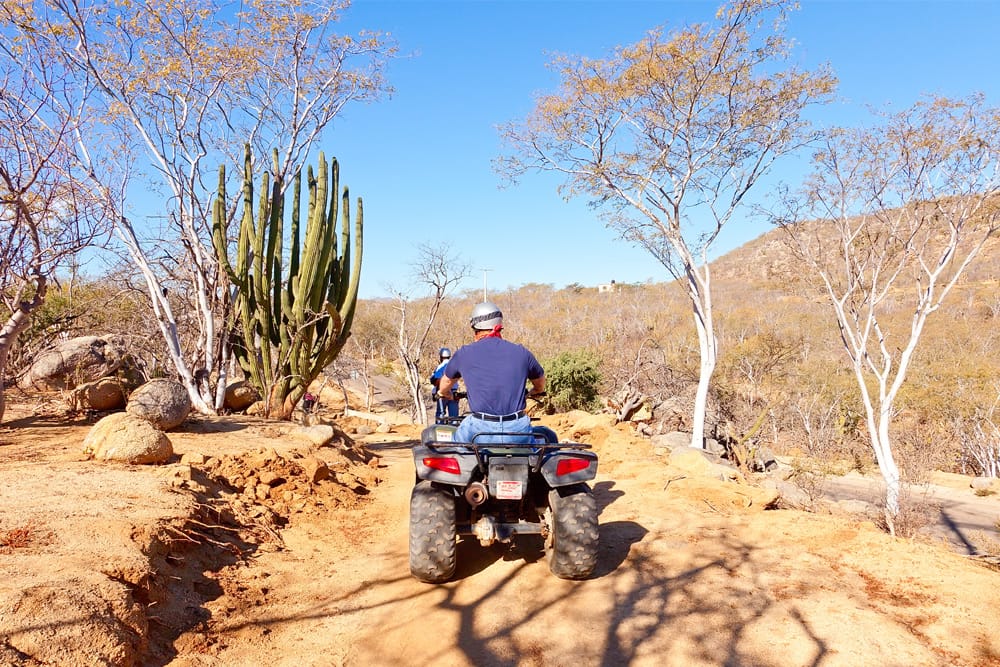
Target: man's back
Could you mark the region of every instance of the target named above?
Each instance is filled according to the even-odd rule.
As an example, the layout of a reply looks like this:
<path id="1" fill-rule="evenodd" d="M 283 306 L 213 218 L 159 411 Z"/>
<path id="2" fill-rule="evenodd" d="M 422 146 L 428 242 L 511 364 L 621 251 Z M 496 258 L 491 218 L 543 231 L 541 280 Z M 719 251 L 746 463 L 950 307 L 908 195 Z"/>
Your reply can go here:
<path id="1" fill-rule="evenodd" d="M 470 411 L 494 415 L 504 415 L 518 412 L 525 408 L 525 386 L 527 381 L 543 376 L 543 370 L 533 354 L 523 346 L 506 341 L 499 337 L 487 337 L 458 349 L 444 371 L 448 378 L 462 378 L 465 385 Z"/>

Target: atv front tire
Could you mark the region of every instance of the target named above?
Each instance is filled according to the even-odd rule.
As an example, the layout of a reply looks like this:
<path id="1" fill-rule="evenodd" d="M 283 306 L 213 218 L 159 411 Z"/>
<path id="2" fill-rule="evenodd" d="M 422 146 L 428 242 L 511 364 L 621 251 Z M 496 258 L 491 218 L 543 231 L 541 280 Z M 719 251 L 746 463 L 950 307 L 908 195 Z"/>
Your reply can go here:
<path id="1" fill-rule="evenodd" d="M 597 504 L 586 482 L 553 489 L 549 492 L 549 534 L 546 543 L 549 570 L 556 576 L 565 579 L 585 579 L 592 573 L 597 563 L 599 537 Z"/>
<path id="2" fill-rule="evenodd" d="M 456 569 L 456 518 L 455 497 L 445 489 L 440 488 L 425 480 L 417 483 L 411 492 L 409 538 L 409 558 L 411 574 L 421 581 L 429 583 L 442 583 L 451 578 Z"/>

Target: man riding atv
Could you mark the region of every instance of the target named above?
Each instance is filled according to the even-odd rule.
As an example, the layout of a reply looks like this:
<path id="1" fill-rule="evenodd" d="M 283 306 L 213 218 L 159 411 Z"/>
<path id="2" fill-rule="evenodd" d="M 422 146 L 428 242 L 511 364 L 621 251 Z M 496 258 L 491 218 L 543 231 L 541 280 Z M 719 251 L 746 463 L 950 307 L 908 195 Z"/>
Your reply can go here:
<path id="1" fill-rule="evenodd" d="M 488 301 L 474 306 L 470 320 L 474 341 L 456 351 L 445 368 L 438 389 L 438 394 L 447 401 L 453 398 L 452 389 L 458 379 L 462 379 L 465 385 L 470 412 L 463 420 L 455 434 L 456 442 L 470 442 L 480 433 L 506 433 L 531 434 L 531 419 L 525 412 L 526 384 L 529 380 L 532 386 L 527 395 L 543 393 L 545 385 L 544 370 L 532 353 L 523 346 L 502 339 L 503 315 L 499 307 Z M 493 440 L 483 437 L 479 442 L 531 443 L 531 436 L 518 438 L 493 436 Z"/>
<path id="2" fill-rule="evenodd" d="M 473 538 L 485 548 L 496 543 L 513 544 L 516 539 L 542 539 L 551 572 L 561 578 L 580 579 L 590 576 L 596 566 L 599 546 L 598 507 L 588 482 L 596 478 L 598 459 L 588 444 L 560 442 L 554 430 L 542 425 L 533 426 L 525 411 L 526 383 L 531 381 L 530 395 L 541 393 L 545 387 L 544 371 L 532 353 L 522 346 L 501 339 L 502 313 L 494 303 L 485 302 L 475 306 L 470 322 L 476 339 L 453 354 L 439 386 L 440 395 L 451 398 L 456 379 L 463 379 L 470 411 L 458 427 L 444 417 L 422 431 L 420 443 L 412 448 L 416 476 L 410 500 L 410 574 L 429 584 L 445 582 L 455 574 L 457 565 L 457 541 Z"/>

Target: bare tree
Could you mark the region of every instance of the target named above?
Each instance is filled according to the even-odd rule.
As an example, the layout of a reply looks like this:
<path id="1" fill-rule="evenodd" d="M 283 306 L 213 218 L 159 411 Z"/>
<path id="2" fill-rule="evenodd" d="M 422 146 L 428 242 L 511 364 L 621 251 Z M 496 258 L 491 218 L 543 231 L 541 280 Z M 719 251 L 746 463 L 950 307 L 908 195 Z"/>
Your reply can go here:
<path id="1" fill-rule="evenodd" d="M 423 392 L 425 380 L 421 368 L 423 350 L 429 334 L 442 304 L 452 290 L 471 273 L 469 265 L 451 254 L 447 243 L 434 248 L 423 243 L 419 248 L 418 258 L 413 266 L 414 284 L 431 290 L 429 296 L 423 299 L 420 315 L 413 318 L 419 321 L 411 322 L 415 309 L 410 293 L 399 289 L 394 290 L 398 315 L 397 354 L 403 366 L 404 377 L 411 401 L 415 419 L 418 424 L 427 424 L 427 412 Z"/>
<path id="2" fill-rule="evenodd" d="M 7 60 L 0 61 L 0 214 L 0 295 L 4 308 L 0 321 L 0 421 L 5 411 L 4 385 L 9 354 L 18 337 L 29 325 L 31 314 L 44 304 L 51 280 L 56 280 L 59 269 L 69 270 L 80 251 L 108 234 L 111 224 L 107 212 L 79 172 L 73 169 L 74 162 L 64 141 L 68 128 L 47 117 L 45 111 L 53 97 L 59 94 L 66 81 L 51 78 L 40 89 Z"/>
<path id="3" fill-rule="evenodd" d="M 372 411 L 376 389 L 374 376 L 382 374 L 396 356 L 396 343 L 397 339 L 396 324 L 393 320 L 393 311 L 387 304 L 370 302 L 357 311 L 347 349 L 336 362 L 338 367 L 343 367 L 351 376 L 361 382 L 365 395 L 365 411 Z"/>
<path id="4" fill-rule="evenodd" d="M 782 34 L 786 13 L 794 4 L 783 0 L 736 0 L 718 11 L 718 26 L 692 25 L 665 37 L 658 29 L 633 46 L 620 48 L 609 59 L 559 58 L 553 65 L 562 79 L 559 93 L 539 97 L 533 112 L 521 125 L 507 125 L 501 133 L 513 146 L 513 155 L 498 161 L 499 170 L 513 178 L 534 169 L 561 173 L 567 178 L 560 191 L 567 196 L 586 195 L 603 208 L 610 225 L 655 256 L 675 278 L 683 282 L 692 308 L 701 356 L 699 382 L 695 398 L 691 446 L 704 447 L 704 424 L 710 382 L 718 355 L 707 253 L 747 196 L 778 158 L 799 148 L 811 137 L 802 113 L 811 105 L 828 100 L 836 82 L 824 68 L 814 72 L 777 68 L 791 46 Z"/>
<path id="5" fill-rule="evenodd" d="M 240 3 L 238 11 L 222 0 L 193 0 L 181 3 L 164 0 L 109 4 L 92 0 L 54 0 L 48 3 L 13 2 L 3 4 L 8 27 L 3 37 L 28 73 L 41 83 L 55 72 L 71 78 L 79 94 L 58 101 L 48 111 L 72 129 L 75 156 L 84 172 L 117 210 L 117 235 L 145 281 L 151 304 L 177 373 L 187 387 L 196 411 L 212 414 L 223 402 L 230 353 L 224 325 L 230 294 L 211 247 L 211 200 L 219 167 L 228 163 L 233 174 L 241 173 L 243 146 L 250 143 L 255 159 L 266 164 L 273 148 L 279 153 L 278 177 L 285 183 L 347 103 L 374 100 L 389 90 L 381 72 L 393 49 L 380 34 L 338 35 L 332 31 L 348 2 Z M 162 235 L 148 232 L 126 205 L 124 182 L 133 177 L 151 192 L 167 191 L 159 210 L 166 225 Z M 84 130 L 77 121 L 81 113 L 100 113 L 104 123 Z M 230 219 L 235 215 L 240 189 L 236 187 L 227 208 Z"/>
<path id="6" fill-rule="evenodd" d="M 793 249 L 808 263 L 830 301 L 863 402 L 869 439 L 886 485 L 886 518 L 891 532 L 900 507 L 901 472 L 895 459 L 891 429 L 896 403 L 928 317 L 940 307 L 961 276 L 1000 225 L 1000 110 L 987 108 L 981 95 L 964 100 L 929 98 L 871 128 L 831 131 L 823 148 L 814 155 L 814 171 L 801 191 L 786 198 L 787 210 L 774 220 L 787 234 Z M 893 314 L 902 304 L 910 315 L 908 326 Z"/>

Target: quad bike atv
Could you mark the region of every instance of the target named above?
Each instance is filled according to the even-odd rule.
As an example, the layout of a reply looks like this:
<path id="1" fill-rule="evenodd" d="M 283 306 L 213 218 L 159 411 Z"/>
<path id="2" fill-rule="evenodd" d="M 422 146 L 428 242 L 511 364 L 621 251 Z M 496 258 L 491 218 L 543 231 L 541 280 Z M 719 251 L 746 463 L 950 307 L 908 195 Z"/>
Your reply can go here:
<path id="1" fill-rule="evenodd" d="M 457 566 L 457 537 L 476 537 L 483 547 L 498 542 L 511 544 L 518 535 L 540 535 L 544 541 L 550 571 L 562 579 L 582 579 L 590 576 L 596 565 L 599 539 L 597 506 L 588 482 L 596 477 L 597 455 L 585 444 L 559 442 L 556 433 L 548 427 L 533 425 L 530 444 L 498 444 L 481 442 L 498 433 L 481 433 L 470 443 L 454 442 L 453 435 L 461 418 L 443 417 L 422 432 L 421 443 L 413 448 L 416 477 L 410 503 L 409 550 L 411 575 L 424 582 L 440 583 L 452 578 Z"/>

